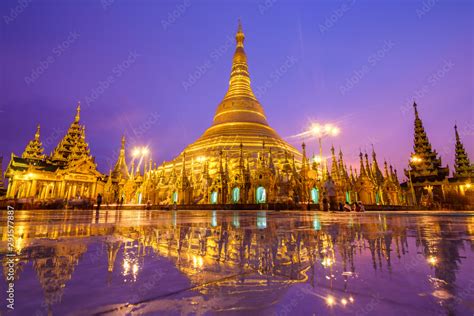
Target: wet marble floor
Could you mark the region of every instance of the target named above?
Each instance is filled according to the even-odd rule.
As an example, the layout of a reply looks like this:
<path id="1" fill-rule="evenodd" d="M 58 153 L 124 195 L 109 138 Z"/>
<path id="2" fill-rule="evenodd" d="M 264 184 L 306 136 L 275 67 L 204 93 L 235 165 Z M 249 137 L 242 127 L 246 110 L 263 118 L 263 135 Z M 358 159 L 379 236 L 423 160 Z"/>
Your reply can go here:
<path id="1" fill-rule="evenodd" d="M 420 212 L 407 214 L 392 212 L 362 214 L 309 212 L 221 211 L 65 211 L 14 211 L 14 268 L 15 310 L 7 313 L 5 296 L 9 271 L 7 212 L 0 213 L 0 255 L 3 265 L 4 279 L 0 282 L 1 298 L 0 315 L 202 315 L 225 314 L 284 315 L 474 315 L 474 216 L 469 213 L 436 213 Z"/>

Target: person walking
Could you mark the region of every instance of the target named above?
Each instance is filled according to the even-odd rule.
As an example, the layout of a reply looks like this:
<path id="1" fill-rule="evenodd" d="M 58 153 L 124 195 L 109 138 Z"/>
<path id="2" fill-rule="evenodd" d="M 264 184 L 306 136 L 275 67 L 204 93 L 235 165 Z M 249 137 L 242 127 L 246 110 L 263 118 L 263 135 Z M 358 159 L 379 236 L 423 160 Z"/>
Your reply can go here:
<path id="1" fill-rule="evenodd" d="M 323 211 L 327 212 L 328 210 L 328 200 L 325 193 L 324 193 L 322 201 L 323 206 L 322 204 Z"/>
<path id="2" fill-rule="evenodd" d="M 327 195 L 329 199 L 330 209 L 332 211 L 336 211 L 337 204 L 336 201 L 336 189 L 335 184 L 331 176 L 329 176 L 324 185 Z"/>
<path id="3" fill-rule="evenodd" d="M 97 196 L 97 205 L 96 210 L 99 211 L 100 209 L 100 208 L 102 201 L 102 195 L 99 193 Z"/>

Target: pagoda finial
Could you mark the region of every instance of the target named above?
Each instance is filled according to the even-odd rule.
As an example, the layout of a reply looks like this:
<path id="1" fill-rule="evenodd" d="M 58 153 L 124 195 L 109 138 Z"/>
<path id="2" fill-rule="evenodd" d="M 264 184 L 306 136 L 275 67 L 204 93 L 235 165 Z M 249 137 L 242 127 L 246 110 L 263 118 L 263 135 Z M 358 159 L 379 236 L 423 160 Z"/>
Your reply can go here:
<path id="1" fill-rule="evenodd" d="M 245 34 L 243 33 L 241 21 L 239 18 L 238 23 L 238 29 L 236 35 L 236 39 L 237 47 L 242 47 L 244 46 Z"/>
<path id="2" fill-rule="evenodd" d="M 360 151 L 359 155 L 360 159 L 360 176 L 365 175 L 366 175 L 365 167 L 364 166 L 363 155 L 361 151 Z"/>
<path id="3" fill-rule="evenodd" d="M 250 86 L 250 77 L 248 69 L 247 58 L 246 54 L 244 50 L 244 42 L 245 36 L 242 30 L 242 27 L 239 21 L 238 29 L 235 36 L 236 40 L 236 47 L 235 52 L 233 57 L 232 68 L 229 83 L 229 88 L 224 98 L 224 100 L 231 98 L 240 97 L 246 97 L 251 99 L 256 100 L 256 98 Z"/>
<path id="4" fill-rule="evenodd" d="M 35 135 L 35 140 L 38 141 L 39 141 L 40 135 L 40 123 L 39 125 L 38 123 L 37 128 Z"/>
<path id="5" fill-rule="evenodd" d="M 418 117 L 418 113 L 417 106 L 416 102 L 414 100 L 413 106 L 415 113 L 416 117 Z"/>
<path id="6" fill-rule="evenodd" d="M 122 135 L 121 142 L 121 149 L 123 149 L 124 151 L 125 147 L 125 141 L 126 143 L 125 135 Z"/>
<path id="7" fill-rule="evenodd" d="M 303 163 L 303 168 L 306 167 L 306 166 L 308 162 L 306 154 L 306 146 L 305 142 L 302 143 L 302 147 Z"/>
<path id="8" fill-rule="evenodd" d="M 77 106 L 76 111 L 75 122 L 79 122 L 80 118 L 80 110 L 81 110 L 80 106 L 80 102 L 79 100 Z"/>

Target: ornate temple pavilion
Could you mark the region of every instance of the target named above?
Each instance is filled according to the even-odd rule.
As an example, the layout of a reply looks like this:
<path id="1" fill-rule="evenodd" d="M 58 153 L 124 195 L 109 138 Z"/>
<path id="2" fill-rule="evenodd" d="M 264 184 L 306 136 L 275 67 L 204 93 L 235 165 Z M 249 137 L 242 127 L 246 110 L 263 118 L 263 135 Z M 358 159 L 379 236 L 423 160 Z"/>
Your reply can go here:
<path id="1" fill-rule="evenodd" d="M 102 174 L 96 170 L 96 165 L 85 140 L 85 126 L 80 124 L 80 104 L 78 104 L 75 117 L 66 134 L 49 156 L 45 155 L 43 146 L 40 140 L 40 126 L 38 125 L 34 138 L 29 142 L 21 156 L 17 156 L 12 153 L 5 175 L 9 180 L 6 198 L 14 198 L 18 199 L 29 198 L 36 200 L 61 199 L 73 199 L 77 198 L 86 199 L 95 198 L 97 193 L 103 190 Z"/>

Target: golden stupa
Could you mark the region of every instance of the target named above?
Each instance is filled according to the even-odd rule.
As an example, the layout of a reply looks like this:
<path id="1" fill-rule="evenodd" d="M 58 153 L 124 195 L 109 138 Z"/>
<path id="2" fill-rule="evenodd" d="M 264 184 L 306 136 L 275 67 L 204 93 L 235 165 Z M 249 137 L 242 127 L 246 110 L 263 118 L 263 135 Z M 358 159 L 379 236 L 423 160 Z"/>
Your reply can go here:
<path id="1" fill-rule="evenodd" d="M 264 110 L 252 91 L 250 77 L 248 69 L 247 58 L 244 48 L 244 41 L 245 37 L 239 20 L 238 30 L 236 36 L 236 48 L 233 58 L 232 68 L 229 83 L 229 87 L 222 101 L 218 106 L 215 113 L 212 126 L 208 128 L 198 140 L 187 146 L 183 153 L 189 158 L 197 156 L 209 156 L 210 152 L 220 153 L 222 150 L 227 157 L 237 157 L 240 150 L 240 144 L 242 144 L 244 152 L 248 154 L 257 153 L 264 146 L 267 150 L 271 150 L 275 158 L 282 157 L 286 153 L 301 162 L 301 155 L 299 151 L 283 140 L 273 128 L 269 126 Z"/>

